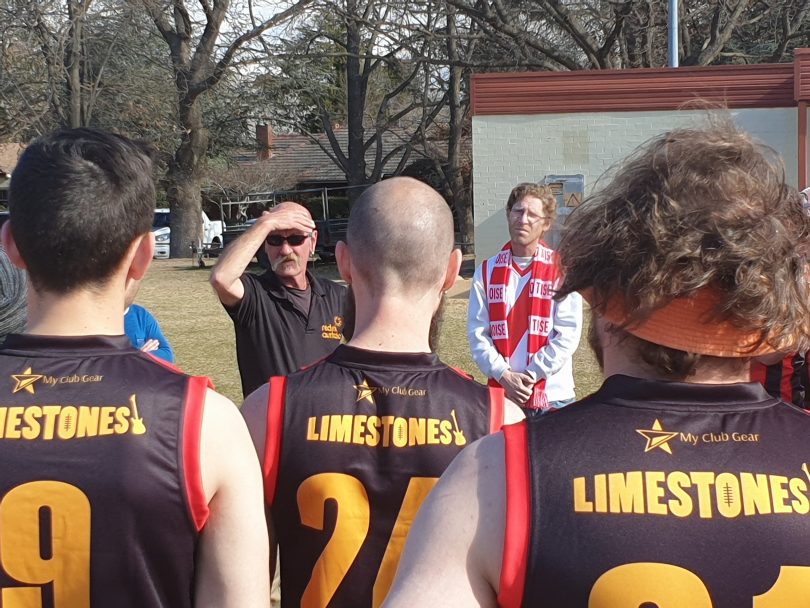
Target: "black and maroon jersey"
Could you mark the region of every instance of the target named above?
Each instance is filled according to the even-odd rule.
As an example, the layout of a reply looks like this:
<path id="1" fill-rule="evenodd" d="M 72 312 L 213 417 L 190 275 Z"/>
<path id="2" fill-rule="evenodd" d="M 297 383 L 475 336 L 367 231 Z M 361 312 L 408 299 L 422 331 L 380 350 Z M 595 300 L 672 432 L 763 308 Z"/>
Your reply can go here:
<path id="1" fill-rule="evenodd" d="M 51 337 L 11 335 L 0 352 L 0 583 L 3 608 L 26 606 L 49 608 L 100 608 L 189 607 L 193 606 L 194 556 L 198 534 L 208 514 L 199 465 L 200 426 L 207 380 L 186 376 L 131 347 L 126 337 Z"/>
<path id="2" fill-rule="evenodd" d="M 467 444 L 500 428 L 503 420 L 503 391 L 486 388 L 440 362 L 436 355 L 391 353 L 366 351 L 343 345 L 319 364 L 286 377 L 271 378 L 267 423 L 267 437 L 263 466 L 267 497 L 280 547 L 283 607 L 378 607 L 388 593 L 410 525 L 422 501 L 457 453 Z"/>
<path id="3" fill-rule="evenodd" d="M 759 384 L 704 385 L 649 381 L 613 375 L 590 398 L 550 416 L 506 428 L 507 518 L 499 604 L 504 607 L 605 608 L 647 607 L 708 608 L 785 608 L 810 605 L 810 440 L 810 417 L 805 411 L 770 397 Z"/>
<path id="4" fill-rule="evenodd" d="M 802 408 L 806 407 L 807 368 L 804 354 L 796 353 L 785 358 L 771 365 L 764 365 L 756 361 L 751 363 L 751 381 L 762 383 L 769 395 Z"/>

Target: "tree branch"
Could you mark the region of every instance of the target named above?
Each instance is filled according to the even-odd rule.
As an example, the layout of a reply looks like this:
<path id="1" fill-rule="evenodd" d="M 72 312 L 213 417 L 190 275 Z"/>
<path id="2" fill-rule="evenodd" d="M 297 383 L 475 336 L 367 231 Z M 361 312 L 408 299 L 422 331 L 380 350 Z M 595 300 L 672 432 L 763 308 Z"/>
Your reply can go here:
<path id="1" fill-rule="evenodd" d="M 274 15 L 269 19 L 240 36 L 232 42 L 226 50 L 223 56 L 217 63 L 211 75 L 197 84 L 194 89 L 199 93 L 205 92 L 214 86 L 220 81 L 231 62 L 236 52 L 247 42 L 259 36 L 269 29 L 301 13 L 314 0 L 299 0 L 294 5 Z"/>

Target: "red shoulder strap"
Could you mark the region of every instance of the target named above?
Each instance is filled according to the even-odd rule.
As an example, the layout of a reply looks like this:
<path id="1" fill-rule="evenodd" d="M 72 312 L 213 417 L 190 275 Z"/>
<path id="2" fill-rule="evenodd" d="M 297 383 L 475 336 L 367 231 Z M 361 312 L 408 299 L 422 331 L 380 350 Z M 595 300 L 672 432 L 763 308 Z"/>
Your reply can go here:
<path id="1" fill-rule="evenodd" d="M 206 496 L 203 485 L 200 461 L 201 439 L 201 427 L 206 393 L 206 389 L 210 386 L 210 380 L 205 377 L 194 376 L 188 379 L 182 434 L 182 462 L 186 493 L 191 517 L 198 532 L 204 527 L 209 515 L 209 510 Z"/>
<path id="2" fill-rule="evenodd" d="M 447 367 L 458 375 L 467 380 L 474 381 L 474 377 L 465 371 L 459 368 L 449 365 Z"/>
<path id="3" fill-rule="evenodd" d="M 504 427 L 506 490 L 506 516 L 504 538 L 504 546 L 498 596 L 498 606 L 502 608 L 517 608 L 522 606 L 528 557 L 531 511 L 529 462 L 526 421 Z"/>
<path id="4" fill-rule="evenodd" d="M 505 392 L 503 388 L 498 385 L 494 386 L 488 386 L 490 403 L 490 425 L 489 432 L 494 433 L 500 430 L 504 423 L 505 407 Z"/>
<path id="5" fill-rule="evenodd" d="M 264 456 L 262 466 L 266 503 L 271 506 L 274 500 L 279 466 L 286 387 L 286 377 L 280 376 L 274 376 L 269 379 L 269 389 L 267 415 L 267 424 Z"/>
<path id="6" fill-rule="evenodd" d="M 784 358 L 782 368 L 782 375 L 780 381 L 780 391 L 781 399 L 787 403 L 794 403 L 793 387 L 794 365 L 793 361 L 794 355 L 792 354 Z"/>

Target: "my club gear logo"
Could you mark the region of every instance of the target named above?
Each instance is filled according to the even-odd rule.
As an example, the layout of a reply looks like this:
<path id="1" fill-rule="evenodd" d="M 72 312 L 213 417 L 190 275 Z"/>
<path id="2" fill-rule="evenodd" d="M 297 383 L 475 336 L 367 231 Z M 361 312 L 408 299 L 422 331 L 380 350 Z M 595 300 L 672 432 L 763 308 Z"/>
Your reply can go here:
<path id="1" fill-rule="evenodd" d="M 635 432 L 642 436 L 646 441 L 644 448 L 644 454 L 659 449 L 671 455 L 673 454 L 673 443 L 677 442 L 681 448 L 687 448 L 720 446 L 732 443 L 743 443 L 751 445 L 758 445 L 762 439 L 760 433 L 735 431 L 722 429 L 707 432 L 693 431 L 670 431 L 664 429 L 659 419 L 655 419 L 650 428 L 635 429 Z"/>
<path id="2" fill-rule="evenodd" d="M 365 401 L 372 405 L 376 405 L 373 396 L 373 394 L 379 389 L 376 387 L 369 386 L 367 379 L 363 379 L 363 381 L 359 384 L 353 386 L 358 392 L 356 402 Z"/>
<path id="3" fill-rule="evenodd" d="M 37 386 L 48 388 L 58 385 L 65 385 L 103 382 L 104 375 L 92 374 L 73 374 L 61 376 L 56 376 L 34 373 L 30 366 L 19 374 L 12 374 L 11 379 L 13 383 L 12 390 L 12 394 L 24 391 L 32 395 L 36 394 L 35 391 Z"/>
<path id="4" fill-rule="evenodd" d="M 42 379 L 44 375 L 32 373 L 32 367 L 29 367 L 20 374 L 15 374 L 11 375 L 12 380 L 16 383 L 12 390 L 12 394 L 14 394 L 24 390 L 30 394 L 35 394 L 35 390 L 34 386 L 37 381 Z"/>
<path id="5" fill-rule="evenodd" d="M 669 443 L 672 439 L 678 436 L 678 432 L 664 431 L 660 422 L 657 418 L 650 429 L 636 429 L 636 432 L 646 439 L 647 442 L 644 451 L 646 453 L 656 449 L 660 449 L 671 455 L 673 453 Z"/>

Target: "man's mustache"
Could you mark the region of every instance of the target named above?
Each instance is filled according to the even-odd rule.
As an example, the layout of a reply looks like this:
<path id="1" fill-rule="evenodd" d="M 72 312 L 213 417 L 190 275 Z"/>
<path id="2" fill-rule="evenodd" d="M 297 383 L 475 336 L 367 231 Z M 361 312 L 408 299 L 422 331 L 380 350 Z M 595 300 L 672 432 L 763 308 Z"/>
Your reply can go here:
<path id="1" fill-rule="evenodd" d="M 289 261 L 294 261 L 297 265 L 300 261 L 300 257 L 294 252 L 292 252 L 284 256 L 276 259 L 276 260 L 271 262 L 271 268 L 274 272 L 282 264 Z"/>

